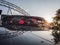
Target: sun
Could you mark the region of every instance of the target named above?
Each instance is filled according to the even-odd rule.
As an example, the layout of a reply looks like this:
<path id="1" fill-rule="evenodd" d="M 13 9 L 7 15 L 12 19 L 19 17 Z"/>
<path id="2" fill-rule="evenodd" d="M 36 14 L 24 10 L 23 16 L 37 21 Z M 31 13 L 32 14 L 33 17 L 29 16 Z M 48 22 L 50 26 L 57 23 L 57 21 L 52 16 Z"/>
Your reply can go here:
<path id="1" fill-rule="evenodd" d="M 51 23 L 49 22 L 53 22 L 53 19 L 50 17 L 45 17 L 44 19 L 48 22 Z"/>

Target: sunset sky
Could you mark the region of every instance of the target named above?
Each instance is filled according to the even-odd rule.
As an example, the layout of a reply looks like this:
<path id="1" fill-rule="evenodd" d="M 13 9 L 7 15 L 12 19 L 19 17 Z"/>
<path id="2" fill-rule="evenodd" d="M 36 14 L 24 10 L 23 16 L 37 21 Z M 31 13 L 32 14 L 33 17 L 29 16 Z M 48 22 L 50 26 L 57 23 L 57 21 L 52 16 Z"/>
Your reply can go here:
<path id="1" fill-rule="evenodd" d="M 52 22 L 52 17 L 54 17 L 56 12 L 56 10 L 60 8 L 60 0 L 13 0 L 15 1 L 11 0 L 6 0 L 20 7 L 26 11 L 32 16 L 37 16 L 45 18 L 48 22 Z M 5 11 L 3 11 L 4 14 L 6 10 L 4 8 Z M 0 8 L 2 8 L 1 5 Z"/>

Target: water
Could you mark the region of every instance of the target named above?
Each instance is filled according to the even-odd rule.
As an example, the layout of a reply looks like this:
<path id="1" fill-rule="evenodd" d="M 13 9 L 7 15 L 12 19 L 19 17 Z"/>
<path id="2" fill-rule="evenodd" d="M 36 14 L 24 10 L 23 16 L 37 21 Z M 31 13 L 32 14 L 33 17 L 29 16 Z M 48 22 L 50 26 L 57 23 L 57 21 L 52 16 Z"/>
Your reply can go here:
<path id="1" fill-rule="evenodd" d="M 1 40 L 0 38 L 0 45 L 54 45 L 54 40 L 52 40 L 53 38 L 52 34 L 51 36 L 51 31 L 28 31 L 23 33 L 20 35 L 19 33 L 18 36 L 13 37 L 15 36 L 11 37 L 13 38 L 8 38 Z M 6 34 L 4 29 L 0 28 L 0 34 Z M 5 37 L 6 37 L 6 36 L 5 35 Z"/>

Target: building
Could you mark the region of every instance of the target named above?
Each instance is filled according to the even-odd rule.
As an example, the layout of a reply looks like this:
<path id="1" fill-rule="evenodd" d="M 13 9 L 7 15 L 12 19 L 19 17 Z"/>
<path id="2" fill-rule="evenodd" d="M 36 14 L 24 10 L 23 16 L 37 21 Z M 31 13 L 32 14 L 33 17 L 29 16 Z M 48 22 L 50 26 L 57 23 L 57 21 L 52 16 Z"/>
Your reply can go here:
<path id="1" fill-rule="evenodd" d="M 49 23 L 43 18 L 41 16 L 39 21 L 38 19 L 38 25 L 39 29 L 44 30 L 48 30 L 49 28 Z"/>

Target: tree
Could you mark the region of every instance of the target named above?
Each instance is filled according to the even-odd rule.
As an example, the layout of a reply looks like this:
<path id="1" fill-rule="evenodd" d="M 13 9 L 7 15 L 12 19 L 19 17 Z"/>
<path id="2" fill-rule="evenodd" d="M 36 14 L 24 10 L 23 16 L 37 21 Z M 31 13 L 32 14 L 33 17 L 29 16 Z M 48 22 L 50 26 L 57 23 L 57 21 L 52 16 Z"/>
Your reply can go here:
<path id="1" fill-rule="evenodd" d="M 58 43 L 60 40 L 60 10 L 59 8 L 56 12 L 56 16 L 53 18 L 54 26 L 52 34 L 55 38 L 54 37 L 55 43 Z"/>
<path id="2" fill-rule="evenodd" d="M 58 9 L 56 13 L 56 15 L 53 19 L 55 26 L 57 26 L 59 29 L 58 30 L 60 31 L 60 9 Z"/>

